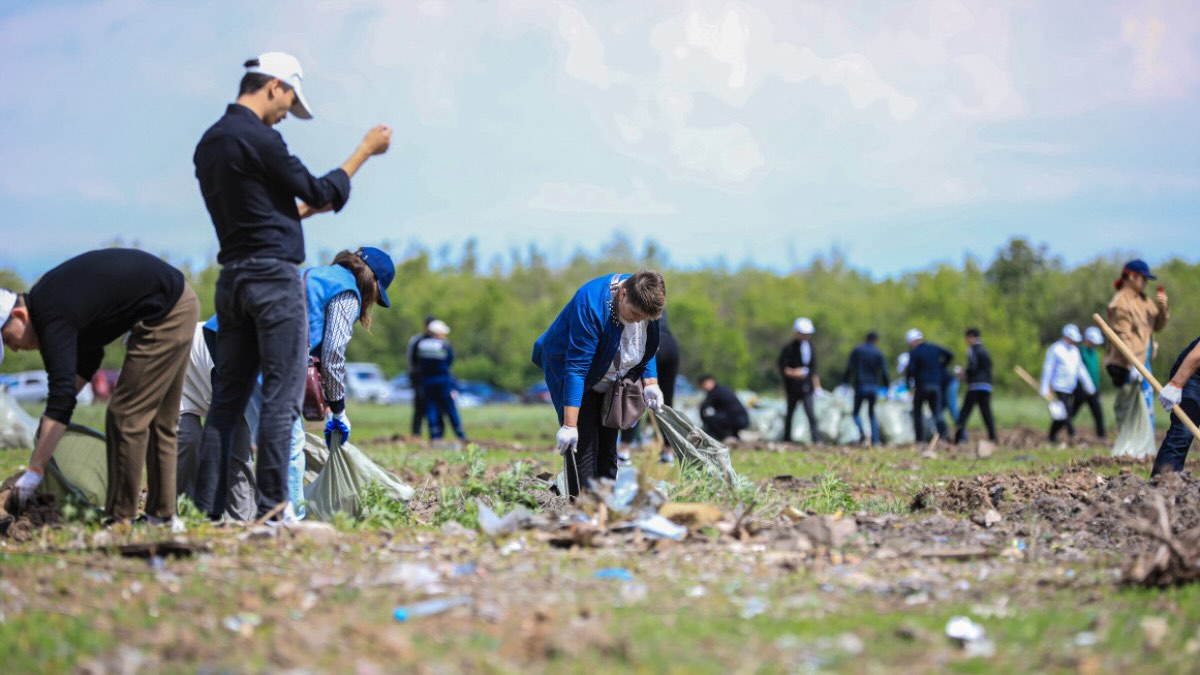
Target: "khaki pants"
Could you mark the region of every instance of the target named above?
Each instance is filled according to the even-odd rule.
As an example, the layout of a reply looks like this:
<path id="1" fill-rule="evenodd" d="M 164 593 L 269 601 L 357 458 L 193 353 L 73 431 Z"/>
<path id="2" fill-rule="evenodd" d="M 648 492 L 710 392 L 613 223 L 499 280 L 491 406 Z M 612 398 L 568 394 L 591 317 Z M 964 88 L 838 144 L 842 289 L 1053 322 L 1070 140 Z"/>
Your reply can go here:
<path id="1" fill-rule="evenodd" d="M 118 519 L 133 519 L 137 514 L 143 466 L 147 469 L 149 493 L 146 504 L 146 514 L 167 519 L 176 513 L 176 457 L 177 427 L 183 383 L 199 309 L 197 297 L 190 286 L 185 285 L 182 295 L 168 315 L 151 325 L 138 323 L 130 331 L 124 363 L 107 409 L 106 420 L 106 436 L 108 472 L 107 514 Z"/>

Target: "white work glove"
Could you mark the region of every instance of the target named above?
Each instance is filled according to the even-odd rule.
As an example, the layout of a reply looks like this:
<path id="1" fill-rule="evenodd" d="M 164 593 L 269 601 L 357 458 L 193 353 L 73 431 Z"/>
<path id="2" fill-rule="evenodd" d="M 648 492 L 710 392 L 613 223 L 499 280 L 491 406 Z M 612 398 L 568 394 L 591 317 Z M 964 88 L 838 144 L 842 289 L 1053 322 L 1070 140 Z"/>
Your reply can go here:
<path id="1" fill-rule="evenodd" d="M 1172 384 L 1168 384 L 1162 388 L 1159 394 L 1158 401 L 1165 411 L 1171 411 L 1173 407 L 1177 405 L 1181 402 L 1182 392 L 1180 388 Z"/>
<path id="2" fill-rule="evenodd" d="M 1059 400 L 1048 401 L 1048 406 L 1050 414 L 1053 420 L 1058 421 L 1062 421 L 1068 419 L 1068 412 L 1065 403 Z"/>
<path id="3" fill-rule="evenodd" d="M 43 473 L 30 469 L 24 472 L 18 479 L 13 486 L 18 505 L 23 510 L 26 505 L 33 497 L 44 476 Z"/>
<path id="4" fill-rule="evenodd" d="M 1129 372 L 1129 383 L 1140 383 L 1143 379 L 1141 374 L 1139 370 L 1135 367 L 1130 367 Z"/>
<path id="5" fill-rule="evenodd" d="M 645 387 L 643 391 L 643 397 L 647 407 L 656 413 L 661 413 L 664 405 L 664 400 L 662 391 L 658 384 L 653 384 Z"/>
<path id="6" fill-rule="evenodd" d="M 563 425 L 556 435 L 556 440 L 558 451 L 565 456 L 568 451 L 573 452 L 577 452 L 578 438 L 578 432 L 577 428 Z"/>

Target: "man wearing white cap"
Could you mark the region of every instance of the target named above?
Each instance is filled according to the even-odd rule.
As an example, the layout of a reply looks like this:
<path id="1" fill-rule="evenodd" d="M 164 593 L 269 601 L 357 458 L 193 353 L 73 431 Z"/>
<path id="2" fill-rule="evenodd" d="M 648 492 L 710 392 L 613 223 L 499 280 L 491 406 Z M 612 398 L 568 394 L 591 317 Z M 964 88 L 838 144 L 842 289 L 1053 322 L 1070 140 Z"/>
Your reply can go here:
<path id="1" fill-rule="evenodd" d="M 1104 343 L 1104 336 L 1098 327 L 1092 326 L 1086 329 L 1083 334 L 1083 346 L 1079 348 L 1082 362 L 1095 387 L 1095 391 L 1089 395 L 1080 384 L 1074 392 L 1074 403 L 1069 416 L 1073 419 L 1084 404 L 1088 406 L 1095 423 L 1096 435 L 1102 439 L 1106 436 L 1100 390 L 1100 348 Z"/>
<path id="2" fill-rule="evenodd" d="M 203 435 L 195 494 L 197 506 L 217 519 L 225 512 L 233 432 L 243 414 L 260 370 L 263 382 L 256 469 L 260 518 L 288 499 L 287 482 L 292 425 L 301 413 L 308 345 L 305 293 L 297 267 L 306 257 L 301 219 L 329 210 L 340 211 L 350 195 L 350 179 L 369 157 L 387 151 L 392 131 L 382 124 L 370 130 L 344 164 L 321 177 L 313 176 L 288 149 L 281 135 L 272 128 L 290 113 L 301 119 L 312 119 L 312 108 L 302 90 L 303 72 L 295 56 L 270 51 L 246 62 L 236 102 L 228 106 L 224 116 L 205 132 L 194 152 L 195 172 L 220 244 L 218 262 L 223 266 L 216 287 L 215 302 L 219 327 L 215 356 L 217 368 L 212 402 Z"/>
<path id="3" fill-rule="evenodd" d="M 1041 393 L 1044 398 L 1056 397 L 1067 414 L 1054 415 L 1049 432 L 1049 441 L 1055 442 L 1060 430 L 1065 427 L 1069 437 L 1073 437 L 1075 432 L 1069 411 L 1073 410 L 1073 395 L 1077 386 L 1082 386 L 1087 395 L 1092 395 L 1097 390 L 1087 370 L 1084 366 L 1077 344 L 1082 340 L 1082 335 L 1075 324 L 1067 324 L 1063 329 L 1061 339 L 1051 344 L 1047 351 L 1042 371 L 1041 384 Z"/>
<path id="4" fill-rule="evenodd" d="M 944 370 L 953 359 L 953 353 L 937 344 L 925 342 L 923 334 L 919 329 L 914 328 L 907 331 L 905 338 L 910 347 L 908 364 L 905 371 L 906 380 L 909 384 L 913 397 L 912 413 L 915 437 L 918 442 L 928 440 L 925 435 L 923 407 L 928 406 L 940 438 L 948 438 L 948 431 L 942 411 L 943 379 Z"/>
<path id="5" fill-rule="evenodd" d="M 817 374 L 816 358 L 810 339 L 815 331 L 813 322 L 808 317 L 799 317 L 794 322 L 794 339 L 782 348 L 777 364 L 784 380 L 787 403 L 783 437 L 783 442 L 792 442 L 792 422 L 797 403 L 803 402 L 804 411 L 809 423 L 813 443 L 817 444 L 822 442 L 816 419 L 813 401 L 814 392 L 820 388 L 820 380 Z"/>

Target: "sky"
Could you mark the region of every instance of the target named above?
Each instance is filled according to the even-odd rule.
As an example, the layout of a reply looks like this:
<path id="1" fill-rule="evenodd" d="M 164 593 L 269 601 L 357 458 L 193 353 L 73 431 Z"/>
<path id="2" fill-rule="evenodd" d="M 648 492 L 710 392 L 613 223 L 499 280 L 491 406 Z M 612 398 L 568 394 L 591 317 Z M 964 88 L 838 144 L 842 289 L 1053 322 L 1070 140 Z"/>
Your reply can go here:
<path id="1" fill-rule="evenodd" d="M 116 242 L 138 245 L 180 264 L 203 265 L 217 254 L 215 235 L 192 171 L 194 144 L 234 98 L 245 60 L 265 51 L 284 50 L 299 57 L 315 120 L 286 119 L 279 127 L 291 150 L 317 175 L 342 163 L 368 128 L 380 122 L 394 127 L 392 148 L 362 167 L 345 210 L 304 221 L 308 256 L 361 245 L 384 245 L 400 256 L 418 246 L 457 253 L 472 238 L 484 263 L 536 245 L 561 265 L 579 250 L 594 252 L 620 233 L 639 248 L 655 240 L 675 267 L 748 263 L 785 272 L 836 249 L 853 265 L 881 278 L 973 256 L 986 262 L 1011 237 L 1027 237 L 1075 264 L 1120 250 L 1158 262 L 1173 256 L 1200 262 L 1200 124 L 1200 6 L 1193 2 L 915 0 L 703 2 L 476 0 L 265 2 L 38 1 L 0 4 L 0 263 L 30 280 L 73 254 Z"/>

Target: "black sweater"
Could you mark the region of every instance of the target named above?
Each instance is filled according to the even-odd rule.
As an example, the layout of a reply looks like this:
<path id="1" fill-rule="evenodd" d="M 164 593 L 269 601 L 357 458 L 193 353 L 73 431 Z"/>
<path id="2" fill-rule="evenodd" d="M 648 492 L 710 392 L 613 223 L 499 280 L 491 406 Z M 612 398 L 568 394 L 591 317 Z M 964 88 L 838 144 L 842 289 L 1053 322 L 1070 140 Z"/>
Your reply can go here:
<path id="1" fill-rule="evenodd" d="M 89 252 L 68 260 L 45 274 L 28 293 L 27 304 L 49 381 L 49 395 L 45 416 L 65 424 L 69 423 L 76 401 L 76 375 L 89 381 L 103 360 L 104 347 L 141 322 L 152 323 L 165 317 L 181 297 L 185 283 L 182 273 L 156 257 L 138 250 L 112 248 Z"/>

